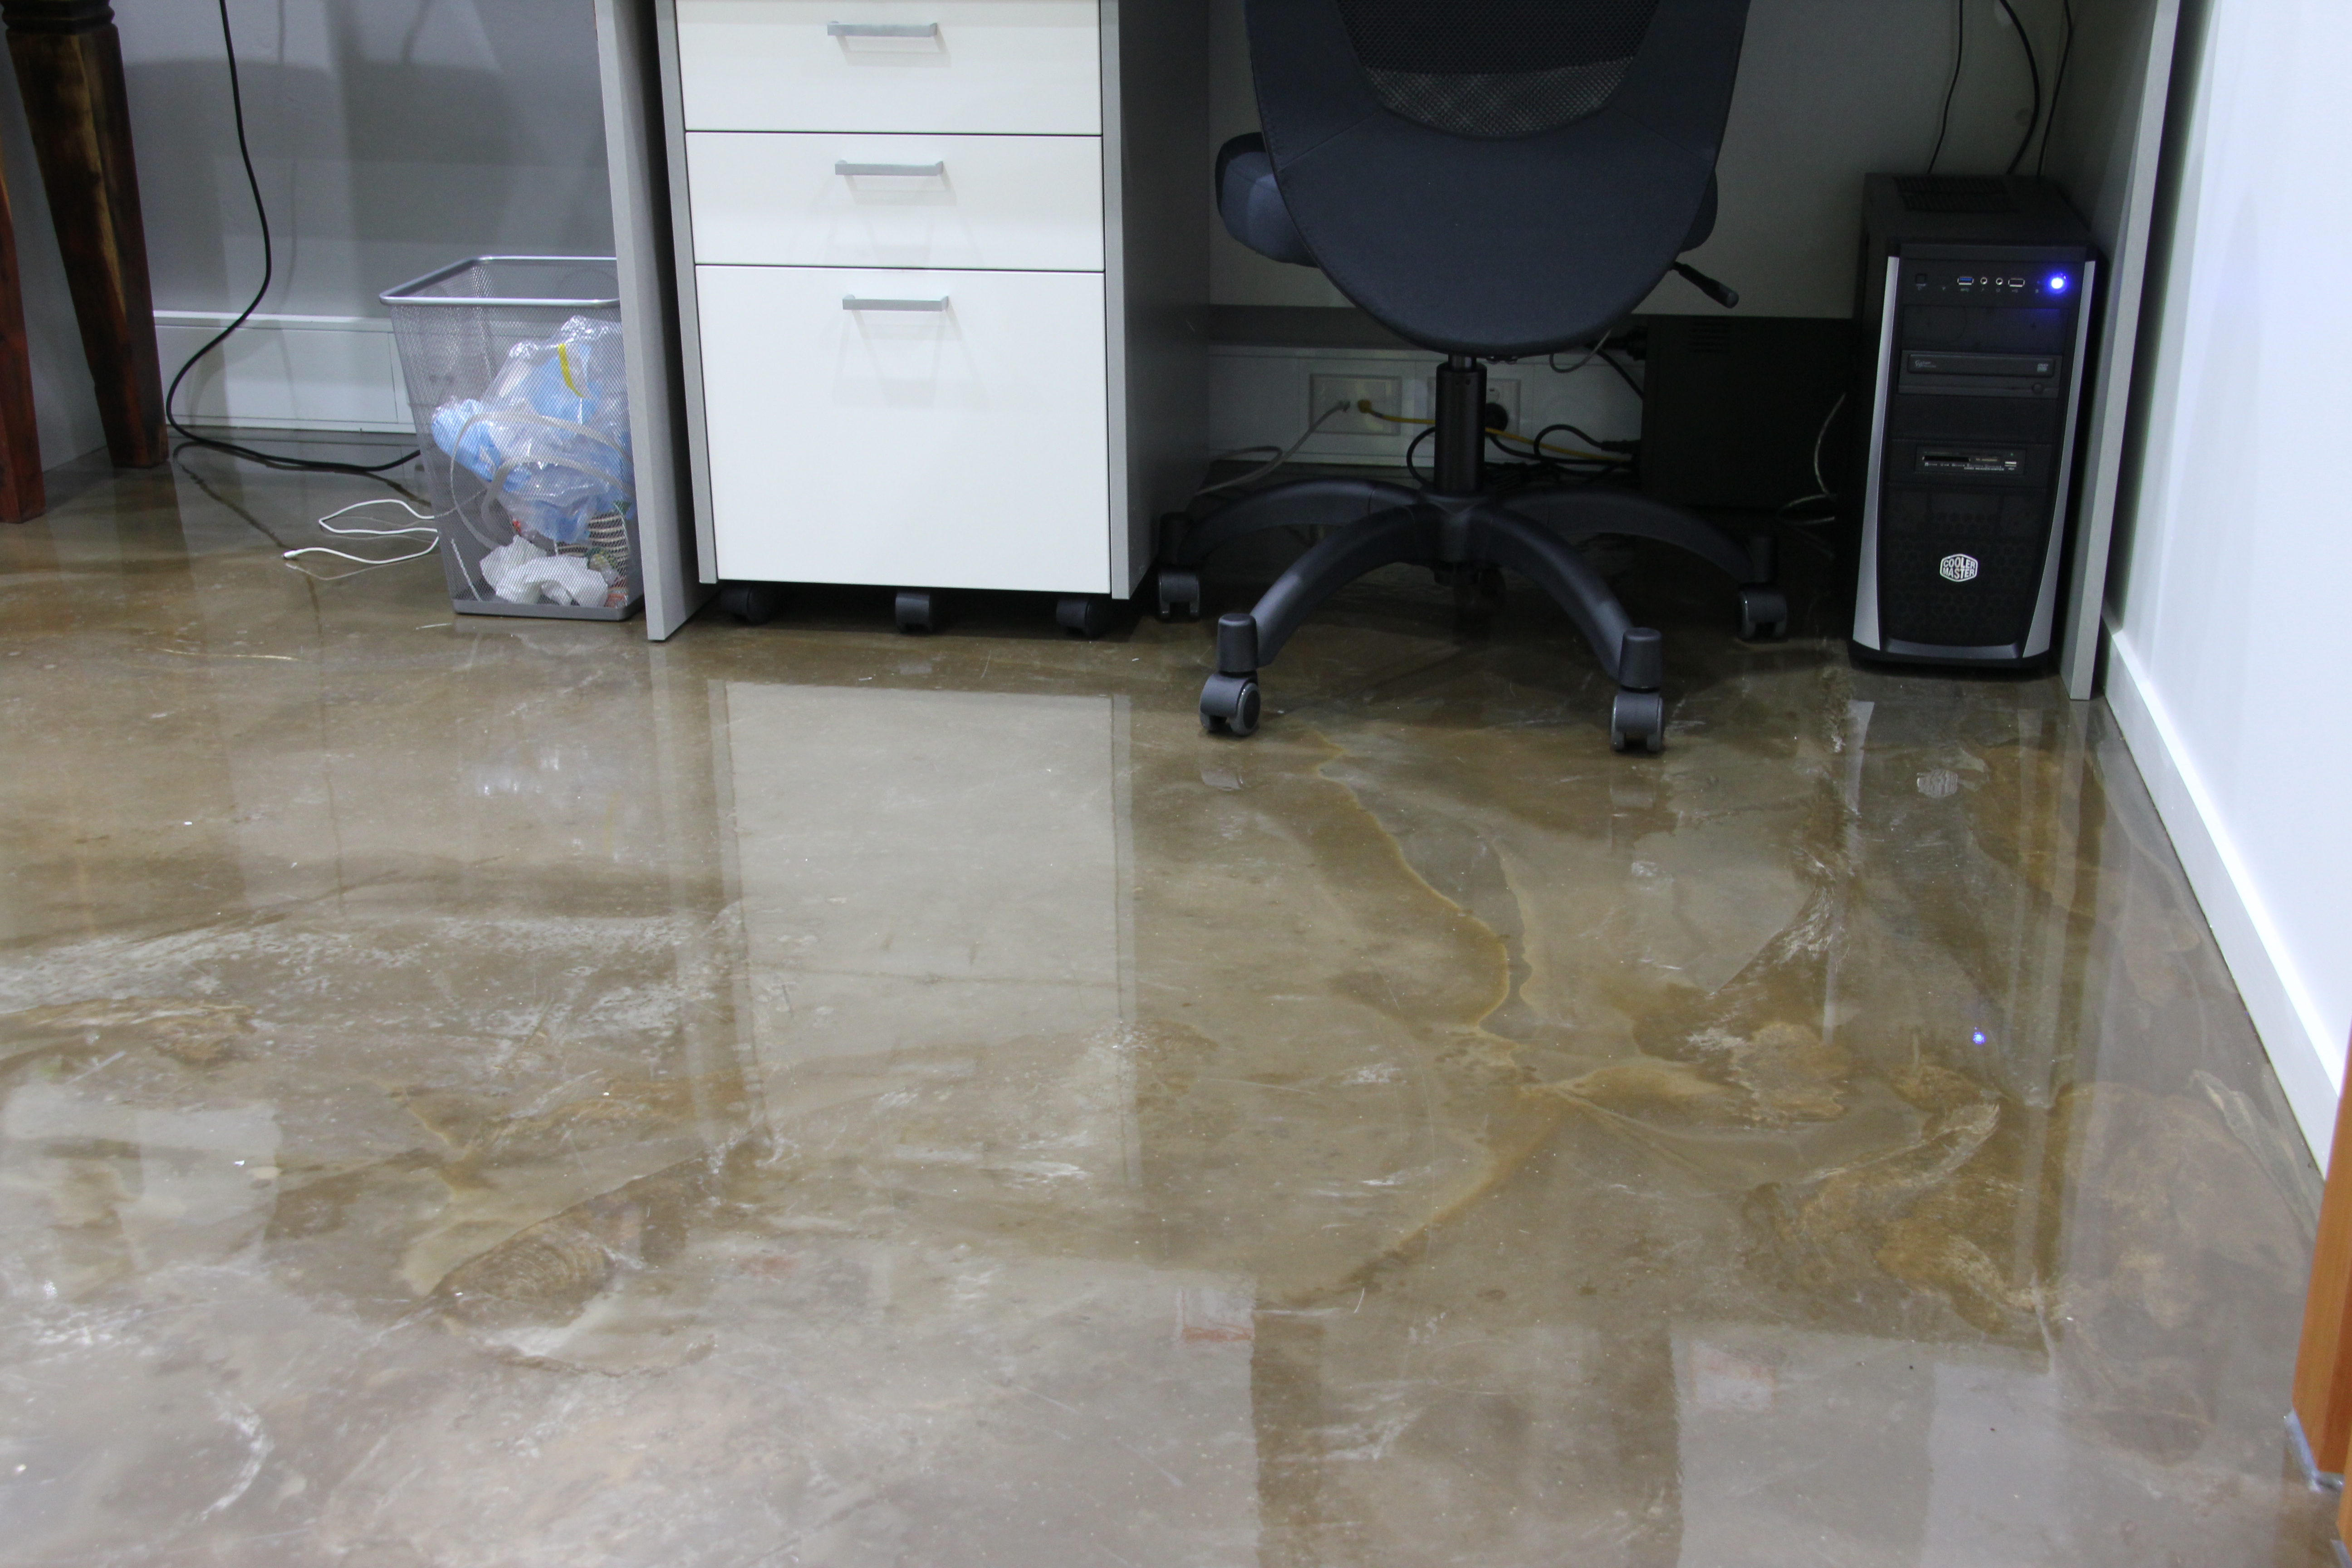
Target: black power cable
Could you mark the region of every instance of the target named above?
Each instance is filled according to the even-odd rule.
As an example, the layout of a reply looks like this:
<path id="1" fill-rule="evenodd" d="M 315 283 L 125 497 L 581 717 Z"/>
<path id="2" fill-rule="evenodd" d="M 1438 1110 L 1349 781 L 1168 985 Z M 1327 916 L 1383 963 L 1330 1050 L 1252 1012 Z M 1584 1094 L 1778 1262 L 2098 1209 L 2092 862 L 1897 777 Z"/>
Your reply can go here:
<path id="1" fill-rule="evenodd" d="M 2032 103 L 2025 131 L 2004 173 L 2014 174 L 2040 125 L 2042 107 L 2042 91 L 2037 59 L 2029 35 L 2010 0 L 1994 0 L 2008 19 L 2019 38 L 2032 85 Z"/>
<path id="2" fill-rule="evenodd" d="M 2061 0 L 2065 26 L 2062 51 L 2054 75 L 2042 143 L 2037 154 L 2035 173 L 2038 177 L 2042 172 L 2046 160 L 2050 136 L 2053 129 L 2067 75 L 2076 25 L 2071 0 Z"/>
<path id="3" fill-rule="evenodd" d="M 273 454 L 198 434 L 183 424 L 173 410 L 180 386 L 194 365 L 242 327 L 257 309 L 274 277 L 274 250 L 267 212 L 249 152 L 238 71 L 226 0 L 217 0 L 238 148 L 263 242 L 264 277 L 251 300 L 232 321 L 188 358 L 173 379 L 164 399 L 164 416 L 169 427 L 188 442 L 274 468 L 374 476 L 397 468 L 420 457 L 421 447 L 383 464 L 370 466 Z"/>
<path id="4" fill-rule="evenodd" d="M 1433 481 L 1433 474 L 1429 480 L 1423 478 L 1415 466 L 1414 459 L 1421 444 L 1433 436 L 1435 432 L 1434 425 L 1420 431 L 1409 444 L 1405 457 L 1405 464 L 1409 475 L 1416 484 L 1426 485 Z"/>
<path id="5" fill-rule="evenodd" d="M 1584 442 L 1596 452 L 1606 452 L 1612 449 L 1611 445 L 1574 424 L 1559 422 L 1543 426 L 1531 440 L 1539 444 L 1544 437 L 1555 431 L 1567 431 Z"/>
<path id="6" fill-rule="evenodd" d="M 1579 485 L 1589 485 L 1605 479 L 1627 476 L 1633 472 L 1633 453 L 1637 442 L 1600 442 L 1574 426 L 1562 423 L 1545 426 L 1533 439 L 1538 443 L 1554 430 L 1566 429 L 1591 442 L 1598 449 L 1619 453 L 1623 460 L 1602 461 L 1592 458 L 1569 458 L 1538 450 L 1544 473 L 1576 479 Z"/>
<path id="7" fill-rule="evenodd" d="M 1955 40 L 1951 70 L 1942 102 L 1936 142 L 1927 166 L 1927 173 L 1934 173 L 1947 137 L 1951 109 L 1965 55 L 1966 39 L 1965 18 L 1967 0 L 1954 0 Z"/>
<path id="8" fill-rule="evenodd" d="M 1598 352 L 1598 357 L 1620 376 L 1638 398 L 1644 397 L 1643 384 L 1633 376 L 1630 371 L 1611 353 L 1603 350 Z"/>

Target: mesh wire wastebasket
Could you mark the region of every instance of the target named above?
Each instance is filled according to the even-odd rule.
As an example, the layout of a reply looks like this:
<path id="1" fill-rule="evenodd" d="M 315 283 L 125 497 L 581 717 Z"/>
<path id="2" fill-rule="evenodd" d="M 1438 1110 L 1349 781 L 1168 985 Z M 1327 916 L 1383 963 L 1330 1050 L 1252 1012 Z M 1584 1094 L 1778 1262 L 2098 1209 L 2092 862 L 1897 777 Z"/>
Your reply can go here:
<path id="1" fill-rule="evenodd" d="M 453 605 L 458 613 L 618 620 L 631 614 L 643 598 L 634 503 L 626 499 L 544 535 L 530 530 L 531 513 L 513 500 L 514 489 L 528 481 L 530 464 L 501 465 L 487 439 L 495 426 L 449 449 L 436 438 L 436 414 L 457 400 L 485 398 L 520 345 L 545 343 L 575 320 L 618 324 L 621 319 L 616 262 L 609 258 L 488 256 L 459 261 L 384 292 L 439 533 L 440 550 Z M 599 571 L 608 581 L 604 603 L 551 603 L 535 590 L 501 598 L 483 559 L 520 540 L 540 553 L 572 556 Z M 616 493 L 629 497 L 625 420 L 620 451 L 594 450 L 593 468 L 620 479 Z M 444 417 L 445 434 L 465 425 Z"/>

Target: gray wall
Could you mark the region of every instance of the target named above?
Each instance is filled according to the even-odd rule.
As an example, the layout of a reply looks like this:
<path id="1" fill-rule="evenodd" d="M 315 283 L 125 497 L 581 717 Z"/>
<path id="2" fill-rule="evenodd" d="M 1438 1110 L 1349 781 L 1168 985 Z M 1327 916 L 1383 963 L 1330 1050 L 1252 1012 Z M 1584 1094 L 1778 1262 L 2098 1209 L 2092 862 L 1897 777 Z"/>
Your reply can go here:
<path id="1" fill-rule="evenodd" d="M 252 153 L 276 238 L 276 276 L 262 310 L 327 317 L 380 316 L 379 291 L 451 259 L 496 251 L 610 254 L 612 242 L 591 0 L 231 0 Z M 238 160 L 216 15 L 211 4 L 184 1 L 118 7 L 157 308 L 228 311 L 242 308 L 260 277 L 260 241 Z M 55 462 L 103 444 L 19 107 L 11 91 L 0 134 L 16 202 L 46 462 Z"/>
<path id="2" fill-rule="evenodd" d="M 330 316 L 377 315 L 379 290 L 452 258 L 489 251 L 610 252 L 611 239 L 590 0 L 232 0 L 257 164 L 278 237 L 278 272 L 264 310 Z M 1957 173 L 1999 170 L 2014 144 L 2028 89 L 2015 36 L 1990 0 L 1755 0 L 1721 167 L 1724 208 L 1716 237 L 1693 259 L 1741 289 L 1748 313 L 1843 317 L 1850 308 L 1860 175 L 1924 165 L 1950 63 L 1955 5 L 1968 8 L 1969 48 L 1942 168 Z M 240 307 L 259 273 L 259 247 L 236 160 L 216 26 L 210 5 L 185 0 L 120 9 L 158 308 L 219 310 Z M 16 198 L 45 458 L 53 463 L 101 444 L 46 212 L 13 93 L 0 137 Z M 1341 304 L 1318 272 L 1265 262 L 1216 230 L 1213 237 L 1213 298 L 1225 304 Z M 1210 0 L 1213 30 L 1213 144 L 1255 123 L 1239 0 Z M 2046 86 L 2063 32 L 2058 0 L 2014 0 L 2042 53 Z M 1714 310 L 1679 279 L 1668 279 L 1647 308 L 1676 312 Z M 2096 153 L 2069 146 L 2063 113 L 2051 164 L 2095 176 Z M 2096 52 L 2074 63 L 2067 100 L 2104 91 Z"/>
<path id="3" fill-rule="evenodd" d="M 1716 236 L 1690 259 L 1738 289 L 1748 314 L 1835 317 L 1850 315 L 1864 174 L 1923 169 L 1936 139 L 1937 113 L 1952 65 L 1955 4 L 1966 5 L 1968 46 L 1939 172 L 1994 174 L 2005 166 L 2022 132 L 2031 93 L 2017 36 L 1990 0 L 1752 0 L 1742 65 L 1719 166 L 1721 205 Z M 1213 238 L 1213 295 L 1219 303 L 1310 305 L 1342 303 L 1318 272 L 1264 260 L 1218 231 Z M 1214 0 L 1213 143 L 1257 124 L 1239 0 Z M 2046 100 L 2063 31 L 2061 0 L 2011 0 L 2041 55 Z M 1679 279 L 1669 279 L 1643 308 L 1696 314 L 1717 309 Z"/>

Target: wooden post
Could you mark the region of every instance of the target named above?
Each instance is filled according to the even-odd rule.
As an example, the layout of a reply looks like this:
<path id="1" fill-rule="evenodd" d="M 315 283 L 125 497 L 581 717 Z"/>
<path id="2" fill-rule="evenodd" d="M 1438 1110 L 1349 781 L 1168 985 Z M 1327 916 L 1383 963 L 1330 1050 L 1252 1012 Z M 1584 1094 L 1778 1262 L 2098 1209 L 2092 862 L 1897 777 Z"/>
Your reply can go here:
<path id="1" fill-rule="evenodd" d="M 2352 1442 L 2352 1091 L 2339 1100 L 2292 1392 L 2293 1412 L 2317 1479 L 2341 1478 Z"/>
<path id="2" fill-rule="evenodd" d="M 2339 1539 L 2352 1531 L 2352 1498 L 2347 1498 L 2347 1502 L 2338 1506 L 2337 1527 Z M 2337 1559 L 2340 1563 L 2346 1554 L 2341 1538 L 2337 1544 Z"/>
<path id="3" fill-rule="evenodd" d="M 32 389 L 20 277 L 5 169 L 0 169 L 0 522 L 22 522 L 46 510 L 45 489 Z"/>
<path id="4" fill-rule="evenodd" d="M 0 0 L 0 11 L 71 289 L 110 456 L 118 465 L 135 468 L 160 465 L 167 455 L 151 289 L 118 35 L 107 0 Z"/>

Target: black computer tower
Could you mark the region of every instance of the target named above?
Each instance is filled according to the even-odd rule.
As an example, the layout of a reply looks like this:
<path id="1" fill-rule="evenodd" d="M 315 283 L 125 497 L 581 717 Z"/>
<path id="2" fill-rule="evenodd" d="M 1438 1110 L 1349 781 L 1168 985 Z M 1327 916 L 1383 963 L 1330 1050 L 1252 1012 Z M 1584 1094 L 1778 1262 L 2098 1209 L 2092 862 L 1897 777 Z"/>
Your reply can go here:
<path id="1" fill-rule="evenodd" d="M 2053 646 L 2078 420 L 2098 266 L 2088 229 L 2050 182 L 2029 177 L 1868 175 L 1857 315 L 1856 454 L 1849 514 L 1854 581 L 1852 645 L 1864 658 L 1983 667 L 2027 667 L 2045 659 Z"/>

